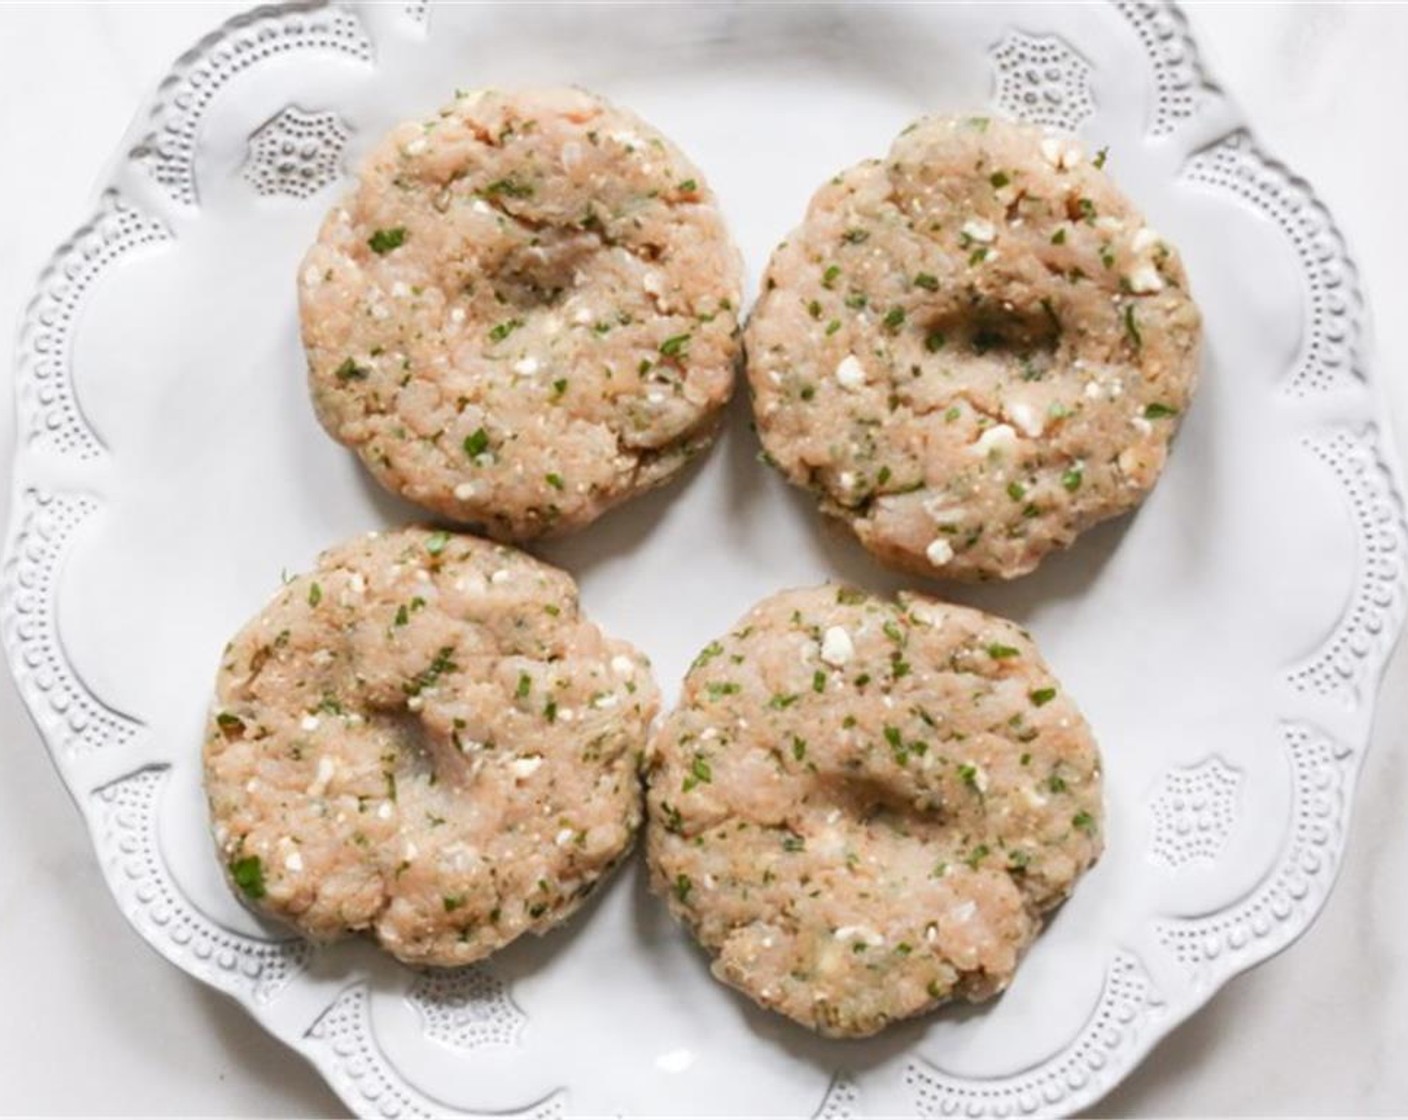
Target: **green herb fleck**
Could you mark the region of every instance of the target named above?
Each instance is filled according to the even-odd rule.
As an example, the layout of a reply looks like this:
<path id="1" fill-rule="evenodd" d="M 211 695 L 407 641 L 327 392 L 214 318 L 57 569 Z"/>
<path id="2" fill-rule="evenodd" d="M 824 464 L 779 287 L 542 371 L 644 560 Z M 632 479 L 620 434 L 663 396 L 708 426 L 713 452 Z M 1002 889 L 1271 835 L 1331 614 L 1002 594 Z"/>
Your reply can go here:
<path id="1" fill-rule="evenodd" d="M 457 895 L 446 895 L 442 896 L 442 905 L 445 912 L 450 913 L 455 911 L 463 907 L 467 900 L 466 895 L 461 894 Z"/>
<path id="2" fill-rule="evenodd" d="M 1124 322 L 1125 328 L 1136 350 L 1142 349 L 1142 335 L 1135 318 L 1133 303 L 1125 305 Z"/>
<path id="3" fill-rule="evenodd" d="M 695 193 L 698 189 L 698 185 L 696 179 L 690 178 L 679 182 L 677 189 L 685 193 Z"/>
<path id="4" fill-rule="evenodd" d="M 369 369 L 359 366 L 352 357 L 347 357 L 337 368 L 334 372 L 334 376 L 341 382 L 366 380 L 370 373 Z"/>
<path id="5" fill-rule="evenodd" d="M 515 696 L 520 699 L 525 698 L 529 695 L 532 685 L 532 679 L 530 675 L 526 673 L 520 673 L 515 692 Z"/>
<path id="6" fill-rule="evenodd" d="M 1107 160 L 1109 151 L 1108 147 L 1103 147 L 1098 150 L 1096 155 L 1092 161 L 1093 165 L 1096 169 L 1103 169 Z"/>
<path id="7" fill-rule="evenodd" d="M 859 228 L 852 228 L 845 231 L 843 235 L 843 240 L 851 244 L 858 244 L 864 242 L 870 236 L 869 231 Z"/>
<path id="8" fill-rule="evenodd" d="M 313 582 L 310 586 L 308 593 L 307 600 L 308 604 L 312 607 L 317 607 L 323 598 L 323 594 L 322 589 L 319 583 Z"/>
<path id="9" fill-rule="evenodd" d="M 816 670 L 813 675 L 812 684 L 813 691 L 822 694 L 825 690 L 827 678 L 825 672 L 821 670 Z"/>
<path id="10" fill-rule="evenodd" d="M 841 268 L 833 263 L 824 270 L 822 278 L 822 283 L 823 287 L 829 290 L 833 287 L 835 280 L 841 275 Z"/>
<path id="11" fill-rule="evenodd" d="M 426 540 L 426 551 L 433 556 L 438 556 L 448 544 L 450 539 L 450 534 L 442 530 L 434 533 Z"/>
<path id="12" fill-rule="evenodd" d="M 1155 402 L 1147 405 L 1144 411 L 1144 415 L 1146 419 L 1158 419 L 1172 417 L 1178 415 L 1178 409 L 1162 403 Z"/>
<path id="13" fill-rule="evenodd" d="M 1000 660 L 1014 658 L 1019 656 L 1020 652 L 1017 648 L 999 643 L 993 643 L 986 646 L 986 651 L 990 657 L 996 660 Z"/>
<path id="14" fill-rule="evenodd" d="M 258 900 L 265 897 L 266 891 L 262 862 L 258 854 L 233 859 L 229 865 L 230 874 L 235 884 L 252 900 Z"/>
<path id="15" fill-rule="evenodd" d="M 374 254 L 383 255 L 401 246 L 407 237 L 407 230 L 403 227 L 376 230 L 367 241 Z"/>
<path id="16" fill-rule="evenodd" d="M 692 334 L 686 333 L 668 338 L 659 345 L 659 352 L 666 357 L 674 358 L 682 356 L 687 350 Z"/>
<path id="17" fill-rule="evenodd" d="M 1013 481 L 1007 485 L 1006 491 L 1009 497 L 1014 501 L 1021 501 L 1025 497 L 1026 491 L 1025 487 L 1017 481 Z"/>
<path id="18" fill-rule="evenodd" d="M 475 458 L 487 451 L 489 447 L 490 439 L 488 432 L 484 427 L 479 427 L 463 440 L 463 449 L 468 457 Z"/>
<path id="19" fill-rule="evenodd" d="M 1081 466 L 1077 465 L 1069 468 L 1063 472 L 1061 481 L 1064 488 L 1069 492 L 1075 492 L 1081 487 L 1083 479 L 1083 472 Z"/>
<path id="20" fill-rule="evenodd" d="M 1093 835 L 1095 830 L 1095 821 L 1092 815 L 1086 810 L 1082 810 L 1072 817 L 1072 825 L 1088 835 Z"/>
<path id="21" fill-rule="evenodd" d="M 1057 691 L 1053 686 L 1030 691 L 1029 698 L 1035 707 L 1041 707 L 1055 699 Z"/>
<path id="22" fill-rule="evenodd" d="M 932 353 L 937 352 L 945 346 L 946 342 L 946 337 L 943 332 L 935 330 L 929 332 L 925 338 L 925 347 L 928 352 Z"/>
<path id="23" fill-rule="evenodd" d="M 938 278 L 931 274 L 920 272 L 914 278 L 913 285 L 932 292 L 938 290 L 939 284 Z"/>
<path id="24" fill-rule="evenodd" d="M 684 903 L 686 902 L 692 888 L 692 882 L 689 876 L 683 873 L 679 873 L 676 877 L 673 888 L 675 896 L 679 902 Z"/>
<path id="25" fill-rule="evenodd" d="M 1051 243 L 1055 245 L 1063 245 L 1067 239 L 1066 227 L 1062 226 L 1053 233 L 1050 239 Z"/>
<path id="26" fill-rule="evenodd" d="M 522 183 L 512 179 L 506 178 L 497 180 L 487 185 L 484 189 L 485 195 L 505 195 L 515 198 L 525 198 L 532 197 L 534 193 L 534 187 L 530 184 Z"/>
<path id="27" fill-rule="evenodd" d="M 892 331 L 896 331 L 904 323 L 906 315 L 905 311 L 902 307 L 896 306 L 890 309 L 886 314 L 883 321 L 885 327 Z"/>
<path id="28" fill-rule="evenodd" d="M 562 476 L 555 472 L 549 472 L 544 476 L 547 484 L 558 491 L 562 491 L 565 487 L 565 482 Z"/>
<path id="29" fill-rule="evenodd" d="M 489 340 L 496 343 L 504 340 L 516 330 L 524 325 L 521 319 L 512 318 L 495 325 L 488 333 Z"/>

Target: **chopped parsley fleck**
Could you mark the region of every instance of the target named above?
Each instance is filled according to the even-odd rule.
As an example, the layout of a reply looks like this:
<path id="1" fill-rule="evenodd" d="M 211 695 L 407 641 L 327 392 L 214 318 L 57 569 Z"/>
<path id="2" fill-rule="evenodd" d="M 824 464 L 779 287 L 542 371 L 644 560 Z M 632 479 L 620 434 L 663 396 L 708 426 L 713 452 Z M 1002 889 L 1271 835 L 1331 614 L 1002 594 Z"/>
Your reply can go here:
<path id="1" fill-rule="evenodd" d="M 858 244 L 864 242 L 870 236 L 869 231 L 859 228 L 852 228 L 845 231 L 843 235 L 843 240 L 851 244 Z"/>
<path id="2" fill-rule="evenodd" d="M 686 333 L 668 338 L 660 344 L 659 350 L 662 355 L 673 358 L 682 356 L 687 350 L 692 334 Z"/>
<path id="3" fill-rule="evenodd" d="M 822 276 L 822 283 L 823 287 L 829 290 L 833 287 L 835 280 L 841 275 L 841 270 L 839 266 L 832 264 L 825 269 Z"/>
<path id="4" fill-rule="evenodd" d="M 822 317 L 823 309 L 821 303 L 816 300 L 812 300 L 808 305 L 808 312 L 811 318 L 818 321 Z"/>
<path id="5" fill-rule="evenodd" d="M 741 686 L 735 682 L 711 682 L 706 685 L 706 690 L 711 698 L 718 698 L 725 695 L 732 695 L 740 692 Z"/>
<path id="6" fill-rule="evenodd" d="M 400 627 L 407 625 L 409 621 L 409 612 L 408 608 L 405 604 L 401 604 L 398 608 L 395 616 L 393 626 Z"/>
<path id="7" fill-rule="evenodd" d="M 1000 189 L 1008 185 L 1011 181 L 1010 176 L 1004 171 L 999 170 L 992 173 L 989 177 L 990 183 L 994 189 Z"/>
<path id="8" fill-rule="evenodd" d="M 567 378 L 560 378 L 552 381 L 552 400 L 558 400 L 563 396 L 568 388 L 569 382 Z"/>
<path id="9" fill-rule="evenodd" d="M 407 237 L 407 230 L 403 227 L 376 230 L 367 241 L 374 254 L 383 255 L 401 246 Z"/>
<path id="10" fill-rule="evenodd" d="M 962 410 L 957 406 L 952 406 L 945 411 L 944 420 L 950 423 L 959 419 Z"/>
<path id="11" fill-rule="evenodd" d="M 1094 167 L 1098 169 L 1103 169 L 1108 158 L 1109 148 L 1107 146 L 1099 149 L 1096 155 L 1092 161 Z"/>
<path id="12" fill-rule="evenodd" d="M 466 896 L 462 894 L 458 895 L 448 895 L 442 896 L 442 905 L 445 912 L 448 913 L 454 912 L 464 906 L 466 902 Z"/>
<path id="13" fill-rule="evenodd" d="M 868 302 L 868 298 L 863 292 L 852 292 L 846 297 L 845 304 L 848 309 L 857 310 L 865 308 Z"/>
<path id="14" fill-rule="evenodd" d="M 691 666 L 691 670 L 698 669 L 723 652 L 723 645 L 716 640 L 709 643 L 694 660 Z"/>
<path id="15" fill-rule="evenodd" d="M 501 342 L 516 330 L 524 325 L 522 320 L 514 318 L 495 325 L 487 334 L 491 342 Z"/>
<path id="16" fill-rule="evenodd" d="M 775 710 L 783 710 L 793 705 L 800 699 L 800 695 L 796 693 L 779 693 L 772 696 L 769 701 L 768 708 Z"/>
<path id="17" fill-rule="evenodd" d="M 543 714 L 550 724 L 556 722 L 558 710 L 556 700 L 550 697 L 545 703 L 544 707 Z"/>
<path id="18" fill-rule="evenodd" d="M 807 749 L 807 744 L 806 740 L 794 734 L 792 738 L 792 750 L 794 759 L 801 762 L 805 757 Z"/>
<path id="19" fill-rule="evenodd" d="M 782 846 L 785 851 L 792 852 L 800 852 L 805 850 L 805 841 L 803 837 L 790 833 L 782 840 Z"/>
<path id="20" fill-rule="evenodd" d="M 696 755 L 691 765 L 690 772 L 685 778 L 682 784 L 682 790 L 687 793 L 701 783 L 707 784 L 712 782 L 712 772 L 709 762 L 701 755 Z"/>
<path id="21" fill-rule="evenodd" d="M 980 863 L 990 854 L 990 850 L 986 844 L 978 844 L 966 858 L 964 862 L 972 869 L 976 870 Z"/>
<path id="22" fill-rule="evenodd" d="M 463 449 L 468 457 L 475 458 L 487 451 L 489 447 L 490 438 L 486 429 L 481 426 L 463 440 Z"/>
<path id="23" fill-rule="evenodd" d="M 946 337 L 944 333 L 940 331 L 935 330 L 927 333 L 925 340 L 925 347 L 928 352 L 933 353 L 942 349 L 946 343 Z"/>
<path id="24" fill-rule="evenodd" d="M 555 472 L 549 472 L 544 477 L 547 484 L 558 491 L 562 491 L 565 487 L 565 482 L 562 476 Z"/>
<path id="25" fill-rule="evenodd" d="M 1144 413 L 1145 419 L 1157 419 L 1166 418 L 1178 415 L 1178 410 L 1168 405 L 1159 402 L 1155 402 L 1146 406 Z"/>
<path id="26" fill-rule="evenodd" d="M 1020 652 L 1017 648 L 999 643 L 992 643 L 987 646 L 986 651 L 990 657 L 996 660 L 1000 660 L 1014 658 L 1019 656 Z"/>
<path id="27" fill-rule="evenodd" d="M 1073 816 L 1072 821 L 1073 826 L 1089 835 L 1093 835 L 1095 830 L 1095 821 L 1092 815 L 1086 810 L 1081 810 Z"/>
<path id="28" fill-rule="evenodd" d="M 1026 491 L 1025 487 L 1017 481 L 1013 481 L 1007 485 L 1006 491 L 1009 497 L 1014 501 L 1021 501 L 1025 497 Z"/>
<path id="29" fill-rule="evenodd" d="M 877 474 L 877 485 L 883 486 L 889 482 L 892 476 L 892 472 L 888 466 L 882 466 Z"/>
<path id="30" fill-rule="evenodd" d="M 976 792 L 979 791 L 977 775 L 977 769 L 973 764 L 963 763 L 958 768 L 959 776 L 965 785 Z"/>
<path id="31" fill-rule="evenodd" d="M 310 607 L 317 607 L 321 601 L 323 596 L 322 588 L 319 583 L 313 582 L 310 586 L 308 593 L 307 600 Z"/>
<path id="32" fill-rule="evenodd" d="M 359 366 L 349 355 L 334 372 L 334 376 L 341 382 L 366 380 L 370 373 L 369 369 Z"/>
<path id="33" fill-rule="evenodd" d="M 233 882 L 251 899 L 258 900 L 266 896 L 266 891 L 262 861 L 257 854 L 233 859 L 228 866 Z"/>
<path id="34" fill-rule="evenodd" d="M 915 275 L 913 282 L 915 286 L 922 288 L 928 291 L 937 291 L 939 286 L 939 281 L 934 275 L 922 272 Z"/>
<path id="35" fill-rule="evenodd" d="M 906 315 L 905 311 L 902 307 L 896 306 L 890 309 L 886 314 L 883 321 L 885 327 L 892 331 L 896 331 L 904 323 Z"/>
<path id="36" fill-rule="evenodd" d="M 1030 691 L 1029 698 L 1035 707 L 1041 707 L 1055 699 L 1057 691 L 1053 686 Z"/>
<path id="37" fill-rule="evenodd" d="M 1062 245 L 1066 242 L 1067 236 L 1066 228 L 1062 226 L 1053 233 L 1050 239 L 1051 243 L 1055 245 Z"/>
<path id="38" fill-rule="evenodd" d="M 964 119 L 965 126 L 979 132 L 986 132 L 989 126 L 990 118 L 982 116 L 974 116 Z"/>
<path id="39" fill-rule="evenodd" d="M 1059 774 L 1052 774 L 1047 781 L 1048 790 L 1053 793 L 1061 793 L 1066 791 L 1068 787 L 1066 782 Z"/>
<path id="40" fill-rule="evenodd" d="M 675 897 L 682 903 L 686 902 L 692 888 L 692 879 L 683 873 L 679 873 L 676 877 L 673 887 Z"/>
<path id="41" fill-rule="evenodd" d="M 841 329 L 842 324 L 840 320 L 832 319 L 828 324 L 825 332 L 828 337 Z"/>
<path id="42" fill-rule="evenodd" d="M 698 191 L 698 185 L 696 179 L 690 178 L 679 182 L 677 189 L 682 192 L 691 193 Z"/>
<path id="43" fill-rule="evenodd" d="M 515 692 L 515 696 L 520 699 L 525 698 L 529 695 L 532 685 L 532 679 L 530 675 L 526 673 L 520 673 Z"/>
<path id="44" fill-rule="evenodd" d="M 532 184 L 522 183 L 510 178 L 495 180 L 486 186 L 483 193 L 487 195 L 505 195 L 515 198 L 525 198 L 532 197 L 535 192 Z"/>
<path id="45" fill-rule="evenodd" d="M 1096 216 L 1096 209 L 1092 200 L 1088 198 L 1083 197 L 1078 200 L 1077 204 L 1082 219 L 1089 223 L 1093 224 Z"/>
<path id="46" fill-rule="evenodd" d="M 821 693 L 825 691 L 827 677 L 823 670 L 816 670 L 813 675 L 812 686 L 814 692 Z"/>
<path id="47" fill-rule="evenodd" d="M 427 539 L 426 546 L 426 551 L 433 556 L 438 556 L 448 544 L 450 537 L 448 533 L 442 530 L 434 533 Z"/>
<path id="48" fill-rule="evenodd" d="M 980 246 L 970 254 L 968 262 L 970 266 L 975 266 L 983 262 L 988 257 L 988 248 Z"/>
<path id="49" fill-rule="evenodd" d="M 1074 492 L 1081 487 L 1083 479 L 1083 472 L 1081 467 L 1078 465 L 1069 468 L 1063 472 L 1061 480 L 1064 488 L 1069 492 Z"/>
<path id="50" fill-rule="evenodd" d="M 1136 350 L 1142 348 L 1142 336 L 1135 317 L 1133 304 L 1125 304 L 1124 322 L 1125 328 Z"/>

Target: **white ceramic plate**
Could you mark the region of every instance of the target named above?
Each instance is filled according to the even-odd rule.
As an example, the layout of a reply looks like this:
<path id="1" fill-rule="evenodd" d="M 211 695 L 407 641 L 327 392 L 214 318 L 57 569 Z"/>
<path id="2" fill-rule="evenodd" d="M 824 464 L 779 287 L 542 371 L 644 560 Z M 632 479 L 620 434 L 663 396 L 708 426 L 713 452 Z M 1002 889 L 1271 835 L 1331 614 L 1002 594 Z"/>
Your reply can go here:
<path id="1" fill-rule="evenodd" d="M 23 326 L 17 367 L 21 438 L 4 586 L 4 643 L 24 697 L 90 829 L 114 897 L 136 930 L 169 960 L 237 999 L 273 1034 L 309 1057 L 354 1110 L 369 1114 L 1004 1114 L 1072 1111 L 1096 1099 L 1231 976 L 1288 944 L 1313 920 L 1335 877 L 1381 668 L 1404 617 L 1405 525 L 1364 335 L 1356 277 L 1330 218 L 1304 185 L 1262 153 L 1233 105 L 1203 76 L 1178 14 L 1161 6 L 422 5 L 264 8 L 215 32 L 178 63 L 120 147 L 92 221 L 58 252 Z M 459 85 L 580 82 L 637 109 L 684 145 L 715 184 L 754 274 L 823 178 L 886 145 L 919 112 L 985 106 L 1082 131 L 1157 227 L 1180 243 L 1208 324 L 1204 382 L 1163 482 L 1139 515 L 1102 527 L 1016 585 L 950 593 L 1028 624 L 1098 731 L 1107 764 L 1108 852 L 994 1005 L 941 1013 L 866 1042 L 823 1042 L 723 989 L 630 867 L 563 931 L 513 946 L 480 968 L 420 976 L 357 942 L 316 951 L 251 917 L 225 889 L 207 834 L 198 763 L 203 713 L 223 640 L 326 544 L 415 514 L 381 493 L 317 428 L 305 395 L 292 275 L 318 221 L 369 144 L 393 122 L 432 110 Z M 577 574 L 594 617 L 650 652 L 670 693 L 695 650 L 766 593 L 835 576 L 886 588 L 896 583 L 762 466 L 740 410 L 721 447 L 685 480 L 542 552 Z"/>

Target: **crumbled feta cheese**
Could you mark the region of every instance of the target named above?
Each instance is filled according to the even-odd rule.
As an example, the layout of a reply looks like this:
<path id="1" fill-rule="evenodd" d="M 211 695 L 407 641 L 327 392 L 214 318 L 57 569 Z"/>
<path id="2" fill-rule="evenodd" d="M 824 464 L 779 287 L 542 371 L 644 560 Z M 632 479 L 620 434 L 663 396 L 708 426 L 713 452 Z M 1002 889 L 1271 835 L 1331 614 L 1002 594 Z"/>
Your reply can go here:
<path id="1" fill-rule="evenodd" d="M 1038 437 L 1043 433 L 1045 425 L 1044 417 L 1029 405 L 1024 402 L 1013 402 L 1005 406 L 1004 410 L 1013 423 L 1027 435 L 1033 437 Z"/>
<path id="2" fill-rule="evenodd" d="M 1069 170 L 1077 165 L 1084 156 L 1080 145 L 1068 142 L 1058 137 L 1051 136 L 1043 139 L 1040 146 L 1041 154 L 1051 166 L 1059 170 Z"/>
<path id="3" fill-rule="evenodd" d="M 388 820 L 392 817 L 393 811 L 391 801 L 383 801 L 379 806 L 377 812 L 377 817 L 382 820 Z"/>
<path id="4" fill-rule="evenodd" d="M 857 479 L 855 473 L 848 471 L 843 471 L 838 477 L 838 484 L 842 490 L 849 491 L 855 488 Z"/>
<path id="5" fill-rule="evenodd" d="M 851 390 L 857 390 L 866 383 L 866 375 L 864 369 L 858 359 L 853 355 L 847 355 L 838 365 L 836 371 L 836 378 L 842 387 Z"/>
<path id="6" fill-rule="evenodd" d="M 953 559 L 954 551 L 949 541 L 940 537 L 933 540 L 926 549 L 926 557 L 931 564 L 937 567 L 941 567 Z"/>
<path id="7" fill-rule="evenodd" d="M 391 293 L 392 297 L 398 299 L 403 299 L 410 295 L 410 287 L 402 281 L 397 281 L 392 284 Z"/>
<path id="8" fill-rule="evenodd" d="M 854 645 L 848 632 L 842 626 L 831 626 L 824 632 L 820 653 L 821 660 L 834 667 L 839 667 L 848 663 L 854 652 Z"/>
<path id="9" fill-rule="evenodd" d="M 591 309 L 586 306 L 582 306 L 575 311 L 572 317 L 574 323 L 581 325 L 586 325 L 592 323 L 595 317 Z"/>
<path id="10" fill-rule="evenodd" d="M 996 234 L 993 224 L 983 219 L 975 218 L 970 218 L 962 225 L 961 233 L 971 241 L 985 244 L 993 241 Z"/>
<path id="11" fill-rule="evenodd" d="M 312 732 L 317 730 L 320 725 L 320 721 L 317 715 L 309 714 L 303 717 L 300 725 L 302 730 L 306 732 Z"/>
<path id="12" fill-rule="evenodd" d="M 613 693 L 607 693 L 597 697 L 592 703 L 593 707 L 599 709 L 608 709 L 616 707 L 619 702 L 619 697 Z"/>
<path id="13" fill-rule="evenodd" d="M 1097 399 L 1103 395 L 1103 390 L 1099 382 L 1092 380 L 1085 385 L 1084 390 L 1084 396 L 1092 400 Z"/>
<path id="14" fill-rule="evenodd" d="M 407 709 L 413 713 L 417 713 L 423 710 L 424 704 L 423 696 L 415 695 L 407 698 Z"/>
<path id="15" fill-rule="evenodd" d="M 288 871 L 299 872 L 304 869 L 304 862 L 300 852 L 294 851 L 288 854 L 284 859 L 284 866 Z"/>
<path id="16" fill-rule="evenodd" d="M 1141 415 L 1135 415 L 1131 420 L 1132 425 L 1141 435 L 1146 436 L 1152 433 L 1153 428 L 1152 424 L 1148 419 Z"/>
<path id="17" fill-rule="evenodd" d="M 564 846 L 570 842 L 575 834 L 573 830 L 569 828 L 564 828 L 558 832 L 555 838 L 555 843 L 559 846 Z"/>
<path id="18" fill-rule="evenodd" d="M 1160 243 L 1160 238 L 1156 231 L 1146 226 L 1140 228 L 1133 236 L 1131 240 L 1131 249 L 1136 254 L 1142 254 L 1153 248 Z"/>
<path id="19" fill-rule="evenodd" d="M 1002 453 L 1009 451 L 1016 447 L 1018 440 L 1015 430 L 1007 424 L 997 424 L 986 429 L 970 447 L 976 454 L 985 455 L 993 452 Z"/>
<path id="20" fill-rule="evenodd" d="M 544 759 L 537 755 L 513 760 L 510 764 L 510 769 L 514 776 L 519 779 L 528 778 L 542 766 Z"/>
<path id="21" fill-rule="evenodd" d="M 405 145 L 404 151 L 408 155 L 413 156 L 417 156 L 422 154 L 428 150 L 428 141 L 422 136 L 414 139 Z"/>
<path id="22" fill-rule="evenodd" d="M 537 373 L 540 367 L 538 360 L 532 356 L 526 356 L 514 363 L 513 368 L 515 373 L 525 376 L 530 376 Z"/>
<path id="23" fill-rule="evenodd" d="M 498 569 L 491 574 L 490 578 L 490 582 L 494 584 L 502 584 L 508 582 L 511 578 L 511 572 L 507 569 Z"/>
<path id="24" fill-rule="evenodd" d="M 613 672 L 619 676 L 630 676 L 634 675 L 635 669 L 635 663 L 631 658 L 624 655 L 619 654 L 613 657 L 610 664 Z"/>
<path id="25" fill-rule="evenodd" d="M 460 501 L 468 501 L 475 495 L 476 488 L 473 482 L 463 482 L 458 484 L 454 487 L 453 494 L 456 499 Z"/>
<path id="26" fill-rule="evenodd" d="M 308 789 L 309 796 L 321 797 L 325 792 L 336 771 L 336 767 L 332 758 L 328 756 L 321 756 L 318 761 L 314 780 Z"/>
<path id="27" fill-rule="evenodd" d="M 1130 290 L 1137 294 L 1145 294 L 1156 293 L 1164 289 L 1164 281 L 1157 269 L 1150 263 L 1141 263 L 1128 274 L 1127 279 Z"/>
<path id="28" fill-rule="evenodd" d="M 860 941 L 872 947 L 884 944 L 884 937 L 874 930 L 864 926 L 843 926 L 836 929 L 833 937 L 838 941 Z"/>
<path id="29" fill-rule="evenodd" d="M 456 307 L 451 310 L 449 317 L 452 323 L 458 325 L 463 323 L 466 319 L 466 311 L 460 307 Z"/>

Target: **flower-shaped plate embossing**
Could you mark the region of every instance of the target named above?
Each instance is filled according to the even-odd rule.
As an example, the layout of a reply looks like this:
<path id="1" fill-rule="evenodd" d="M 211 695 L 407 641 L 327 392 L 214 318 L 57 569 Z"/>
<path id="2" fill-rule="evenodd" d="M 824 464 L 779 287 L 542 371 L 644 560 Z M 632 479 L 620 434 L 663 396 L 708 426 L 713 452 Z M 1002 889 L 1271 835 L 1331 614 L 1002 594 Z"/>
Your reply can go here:
<path id="1" fill-rule="evenodd" d="M 293 3 L 259 9 L 213 33 L 182 57 L 124 138 L 90 219 L 56 253 L 22 325 L 15 369 L 21 426 L 0 624 L 18 686 L 91 833 L 115 900 L 138 933 L 176 964 L 240 1001 L 266 1029 L 310 1059 L 356 1112 L 367 1116 L 1065 1114 L 1095 1101 L 1228 978 L 1288 944 L 1313 921 L 1335 880 L 1381 671 L 1404 620 L 1406 530 L 1400 476 L 1381 411 L 1357 275 L 1331 216 L 1302 181 L 1266 154 L 1237 107 L 1206 78 L 1179 13 L 1168 5 L 658 5 L 654 6 L 411 3 Z M 208 838 L 198 771 L 203 716 L 222 642 L 279 584 L 331 542 L 417 514 L 382 493 L 319 431 L 306 398 L 292 278 L 304 248 L 370 144 L 395 121 L 431 112 L 459 87 L 577 82 L 634 107 L 677 139 L 709 174 L 754 275 L 827 176 L 884 148 L 909 119 L 927 111 L 1002 111 L 1075 126 L 1161 231 L 1180 244 L 1208 326 L 1203 382 L 1161 486 L 1137 515 L 1098 528 L 1032 576 L 1003 587 L 935 589 L 1028 625 L 1098 731 L 1107 773 L 1107 854 L 1030 953 L 1011 989 L 988 1007 L 945 1011 L 860 1044 L 821 1041 L 725 990 L 630 865 L 567 927 L 459 973 L 428 977 L 355 942 L 315 949 L 251 915 L 228 893 Z M 782 587 L 839 577 L 880 589 L 901 587 L 760 464 L 741 408 L 716 451 L 679 483 L 541 551 L 576 574 L 592 614 L 650 652 L 668 694 L 699 647 L 757 599 Z"/>

